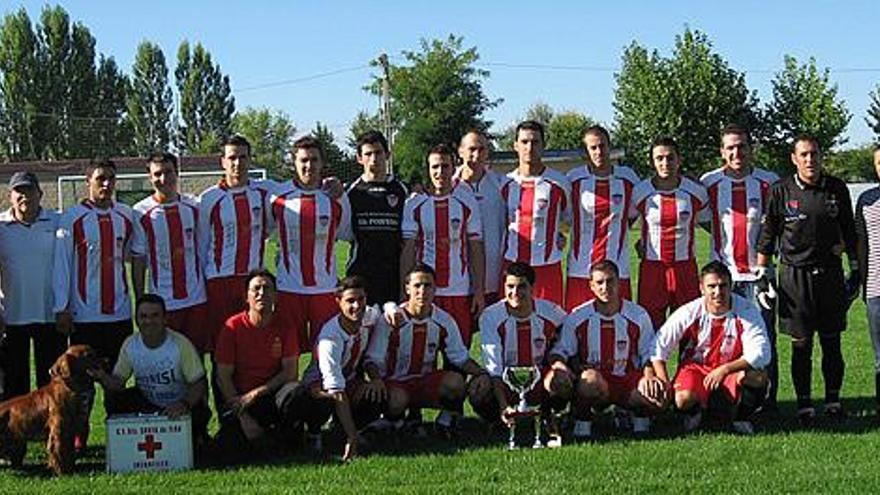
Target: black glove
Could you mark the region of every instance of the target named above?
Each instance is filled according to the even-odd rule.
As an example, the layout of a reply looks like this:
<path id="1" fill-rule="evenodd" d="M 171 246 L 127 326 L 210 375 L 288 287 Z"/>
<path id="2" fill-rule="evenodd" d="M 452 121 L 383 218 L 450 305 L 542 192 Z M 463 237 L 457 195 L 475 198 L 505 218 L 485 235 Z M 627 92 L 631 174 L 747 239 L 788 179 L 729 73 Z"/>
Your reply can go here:
<path id="1" fill-rule="evenodd" d="M 775 268 L 771 265 L 766 266 L 758 266 L 755 273 L 759 276 L 756 283 L 758 291 L 756 296 L 759 306 L 768 311 L 774 308 L 777 298 Z"/>

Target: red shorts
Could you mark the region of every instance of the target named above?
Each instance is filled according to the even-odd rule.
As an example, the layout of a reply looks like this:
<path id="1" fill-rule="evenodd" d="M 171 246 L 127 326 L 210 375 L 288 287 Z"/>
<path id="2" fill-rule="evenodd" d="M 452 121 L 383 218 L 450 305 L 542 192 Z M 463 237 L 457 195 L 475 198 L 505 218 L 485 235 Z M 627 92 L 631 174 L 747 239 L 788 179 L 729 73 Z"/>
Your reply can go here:
<path id="1" fill-rule="evenodd" d="M 474 318 L 470 311 L 471 301 L 471 296 L 435 296 L 434 303 L 452 316 L 458 326 L 461 336 L 466 348 L 470 349 L 471 337 L 473 332 L 474 322 Z"/>
<path id="2" fill-rule="evenodd" d="M 285 292 L 278 292 L 276 302 L 276 315 L 286 328 L 295 329 L 302 352 L 311 352 L 315 340 L 323 324 L 340 311 L 334 293 L 314 294 L 297 294 Z"/>
<path id="3" fill-rule="evenodd" d="M 192 306 L 166 312 L 166 324 L 168 328 L 179 332 L 186 336 L 194 346 L 199 354 L 208 353 L 212 345 L 213 336 L 209 326 L 204 323 L 208 320 L 208 306 L 206 302 Z"/>
<path id="4" fill-rule="evenodd" d="M 207 314 L 206 321 L 210 337 L 209 347 L 205 350 L 212 352 L 218 335 L 229 316 L 239 313 L 247 308 L 247 275 L 232 276 L 210 279 L 206 281 L 207 302 Z"/>
<path id="5" fill-rule="evenodd" d="M 594 294 L 590 288 L 590 278 L 585 278 L 568 276 L 565 291 L 565 308 L 569 313 L 578 306 L 595 298 Z M 619 295 L 625 299 L 631 300 L 631 288 L 629 279 L 620 279 L 619 284 Z"/>
<path id="6" fill-rule="evenodd" d="M 444 371 L 435 371 L 423 376 L 410 378 L 402 380 L 387 380 L 384 385 L 389 389 L 393 388 L 400 389 L 406 392 L 409 398 L 408 406 L 416 408 L 440 408 L 440 389 L 444 376 L 452 372 Z"/>
<path id="7" fill-rule="evenodd" d="M 548 300 L 562 307 L 564 302 L 563 273 L 562 275 L 561 261 L 560 263 L 531 267 L 535 270 L 536 276 L 536 281 L 532 289 L 532 294 L 534 298 Z M 512 263 L 505 259 L 502 266 L 501 288 L 500 289 L 502 296 L 504 293 L 504 288 L 505 274 L 507 267 Z"/>
<path id="8" fill-rule="evenodd" d="M 680 306 L 687 303 L 700 296 L 699 279 L 695 260 L 667 263 L 656 261 L 642 260 L 639 269 L 639 284 L 638 303 L 648 311 L 654 325 L 658 330 L 666 318 L 667 309 L 671 312 Z"/>
<path id="9" fill-rule="evenodd" d="M 703 408 L 707 407 L 710 393 L 705 387 L 703 383 L 704 378 L 712 371 L 712 367 L 696 363 L 691 362 L 682 364 L 679 368 L 674 379 L 674 388 L 676 391 L 683 390 L 691 391 L 698 399 L 700 404 Z M 726 397 L 730 402 L 734 404 L 738 403 L 740 395 L 740 383 L 745 374 L 742 370 L 741 372 L 728 374 L 724 379 L 719 389 Z"/>
<path id="10" fill-rule="evenodd" d="M 610 403 L 626 408 L 630 406 L 630 398 L 634 390 L 636 390 L 643 374 L 637 371 L 631 371 L 622 376 L 614 375 L 608 372 L 600 372 L 608 386 Z"/>

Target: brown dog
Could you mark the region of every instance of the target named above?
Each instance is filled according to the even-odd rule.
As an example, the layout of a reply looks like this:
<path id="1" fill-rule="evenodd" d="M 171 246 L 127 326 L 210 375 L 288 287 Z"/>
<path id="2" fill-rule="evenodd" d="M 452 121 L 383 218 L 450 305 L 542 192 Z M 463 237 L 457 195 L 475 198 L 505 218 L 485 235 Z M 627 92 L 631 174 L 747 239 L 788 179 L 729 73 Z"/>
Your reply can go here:
<path id="1" fill-rule="evenodd" d="M 8 459 L 14 467 L 22 467 L 28 441 L 47 437 L 48 466 L 56 475 L 72 472 L 74 465 L 74 436 L 78 422 L 83 421 L 80 394 L 93 388 L 93 380 L 89 373 L 102 367 L 103 362 L 90 346 L 76 345 L 70 347 L 55 363 L 50 370 L 51 379 L 50 383 L 26 395 L 14 398 L 0 404 L 0 457 Z"/>

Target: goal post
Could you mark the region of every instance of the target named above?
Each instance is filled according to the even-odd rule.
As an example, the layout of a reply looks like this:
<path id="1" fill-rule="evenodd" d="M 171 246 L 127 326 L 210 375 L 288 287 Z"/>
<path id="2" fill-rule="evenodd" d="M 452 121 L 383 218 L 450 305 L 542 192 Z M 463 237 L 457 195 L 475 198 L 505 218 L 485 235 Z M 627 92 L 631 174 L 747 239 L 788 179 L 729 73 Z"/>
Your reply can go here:
<path id="1" fill-rule="evenodd" d="M 148 173 L 143 173 L 124 173 L 116 175 L 116 200 L 131 206 L 153 192 Z M 78 175 L 62 175 L 57 178 L 57 210 L 61 211 L 74 204 L 80 199 L 86 196 L 85 184 L 86 176 L 82 174 Z M 183 171 L 179 173 L 179 180 L 178 187 L 181 193 L 186 194 L 196 195 L 213 185 L 224 176 L 224 170 L 214 171 Z M 268 179 L 267 170 L 263 168 L 251 168 L 248 173 L 250 178 L 263 180 Z"/>

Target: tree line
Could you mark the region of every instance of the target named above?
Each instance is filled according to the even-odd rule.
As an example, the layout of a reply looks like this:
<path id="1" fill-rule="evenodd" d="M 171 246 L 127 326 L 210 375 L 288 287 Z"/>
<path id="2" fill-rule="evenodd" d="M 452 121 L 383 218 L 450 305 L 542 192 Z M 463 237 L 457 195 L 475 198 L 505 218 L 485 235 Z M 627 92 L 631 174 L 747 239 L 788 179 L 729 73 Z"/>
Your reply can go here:
<path id="1" fill-rule="evenodd" d="M 219 139 L 231 132 L 243 133 L 254 145 L 254 162 L 277 178 L 290 177 L 287 153 L 297 129 L 287 113 L 268 108 L 236 110 L 230 81 L 201 43 L 180 42 L 173 74 L 159 45 L 146 40 L 140 44 L 129 74 L 120 69 L 112 56 L 96 53 L 94 37 L 83 23 L 73 22 L 61 6 L 46 6 L 35 24 L 23 8 L 6 15 L 0 24 L 0 161 L 47 160 L 100 156 L 139 155 L 152 151 L 171 149 L 182 154 L 214 153 Z M 627 162 L 644 173 L 649 170 L 648 145 L 656 136 L 667 135 L 678 140 L 687 174 L 697 175 L 718 165 L 718 132 L 727 123 L 737 123 L 751 130 L 759 163 L 768 168 L 787 172 L 789 145 L 794 136 L 805 133 L 815 136 L 825 150 L 832 150 L 826 162 L 831 171 L 851 181 L 873 178 L 870 147 L 839 150 L 846 143 L 843 134 L 852 117 L 827 69 L 818 67 L 814 59 L 801 61 L 787 55 L 772 82 L 772 99 L 764 103 L 746 83 L 745 73 L 730 66 L 714 49 L 707 34 L 687 28 L 677 38 L 668 57 L 635 41 L 623 49 L 614 92 L 614 121 L 606 124 L 612 131 L 615 147 L 623 151 Z M 504 101 L 487 95 L 483 86 L 491 74 L 480 65 L 478 48 L 465 46 L 463 37 L 451 35 L 444 39 L 422 40 L 416 50 L 403 50 L 399 62 L 388 67 L 396 171 L 406 179 L 422 179 L 424 153 L 438 142 L 455 146 L 462 133 L 475 128 L 488 131 L 497 149 L 511 149 L 512 129 L 506 128 L 492 134 L 493 124 L 485 115 Z M 586 114 L 537 103 L 522 116 L 545 123 L 548 131 L 547 149 L 579 148 L 582 129 L 597 122 Z M 384 128 L 378 111 L 361 110 L 351 119 L 347 150 L 342 149 L 327 126 L 318 122 L 310 132 L 323 144 L 332 173 L 350 179 L 355 173 L 352 138 L 368 128 Z M 865 121 L 880 138 L 880 85 L 872 94 Z M 381 95 L 381 73 L 371 75 L 363 90 Z"/>

